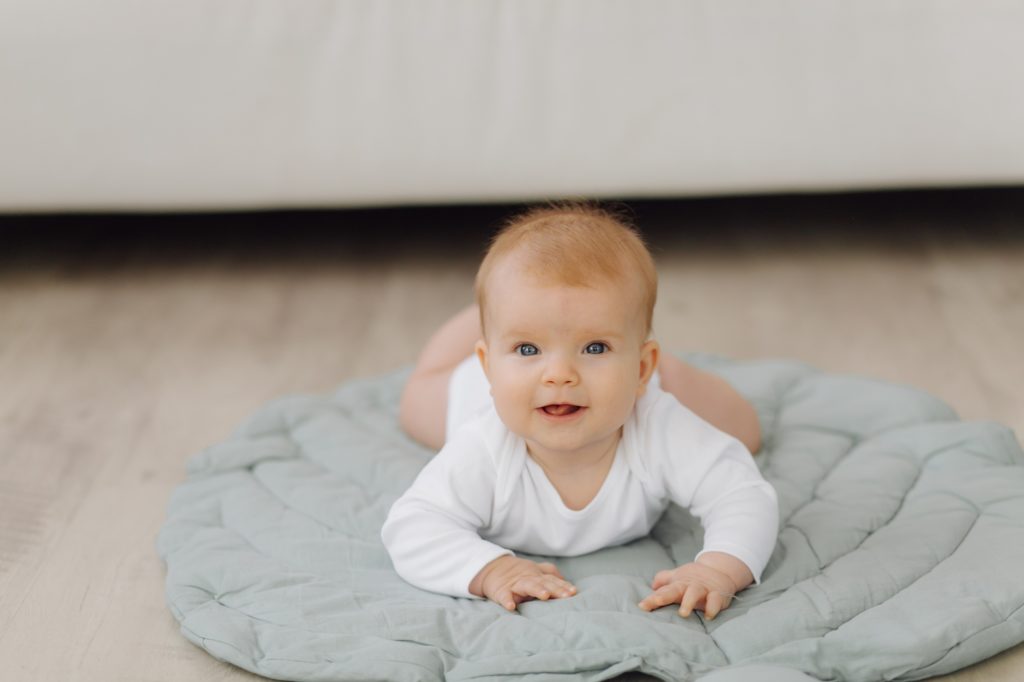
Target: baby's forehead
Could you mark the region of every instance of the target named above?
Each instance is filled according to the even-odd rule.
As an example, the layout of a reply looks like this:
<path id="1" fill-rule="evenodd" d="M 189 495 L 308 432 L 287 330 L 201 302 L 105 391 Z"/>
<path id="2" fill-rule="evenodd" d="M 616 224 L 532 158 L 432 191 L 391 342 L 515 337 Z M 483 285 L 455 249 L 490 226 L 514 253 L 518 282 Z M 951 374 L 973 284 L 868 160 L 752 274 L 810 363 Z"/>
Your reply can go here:
<path id="1" fill-rule="evenodd" d="M 638 254 L 626 244 L 607 244 L 598 239 L 599 234 L 577 233 L 571 249 L 565 240 L 522 239 L 512 243 L 495 243 L 485 257 L 478 271 L 475 283 L 482 323 L 485 333 L 493 302 L 514 298 L 519 290 L 540 287 L 565 287 L 611 289 L 609 296 L 618 299 L 610 307 L 617 309 L 627 308 L 635 312 L 640 321 L 643 336 L 650 334 L 657 289 L 657 277 L 648 253 L 640 242 Z"/>
<path id="2" fill-rule="evenodd" d="M 497 296 L 488 298 L 495 301 L 508 300 L 516 301 L 529 296 L 542 296 L 559 292 L 585 292 L 588 299 L 595 303 L 604 300 L 621 300 L 623 296 L 632 297 L 636 288 L 626 279 L 596 275 L 582 279 L 569 279 L 556 272 L 541 272 L 528 269 L 508 268 L 493 274 L 487 288 Z"/>
<path id="3" fill-rule="evenodd" d="M 641 334 L 645 333 L 641 291 L 627 283 L 604 277 L 595 277 L 582 283 L 568 282 L 556 275 L 534 273 L 528 270 L 508 270 L 497 275 L 498 286 L 492 287 L 483 301 L 485 317 L 505 334 L 518 335 L 543 331 L 555 331 L 580 335 L 613 336 L 623 338 L 632 335 L 636 327 L 641 327 Z M 538 314 L 537 297 L 545 297 L 559 292 L 580 292 L 584 294 L 583 300 L 574 301 L 588 310 L 603 311 L 606 315 L 586 316 L 586 322 L 576 322 L 573 312 L 583 312 L 577 308 L 570 309 L 565 316 L 553 322 Z"/>
<path id="4" fill-rule="evenodd" d="M 567 268 L 535 262 L 524 252 L 513 252 L 500 259 L 493 267 L 485 284 L 489 289 L 495 279 L 510 281 L 519 284 L 524 282 L 533 286 L 549 288 L 585 288 L 599 290 L 610 288 L 617 292 L 637 283 L 636 278 L 630 277 L 625 272 L 612 274 L 594 271 L 587 271 L 581 268 Z"/>

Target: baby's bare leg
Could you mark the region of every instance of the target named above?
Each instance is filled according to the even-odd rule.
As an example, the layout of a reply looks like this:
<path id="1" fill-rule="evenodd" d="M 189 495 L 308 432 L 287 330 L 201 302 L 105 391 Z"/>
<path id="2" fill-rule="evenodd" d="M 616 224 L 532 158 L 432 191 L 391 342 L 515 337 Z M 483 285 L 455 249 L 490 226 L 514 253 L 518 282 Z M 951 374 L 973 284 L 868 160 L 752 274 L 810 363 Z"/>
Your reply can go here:
<path id="1" fill-rule="evenodd" d="M 445 440 L 445 430 L 449 379 L 456 366 L 463 360 L 473 354 L 476 341 L 481 338 L 478 307 L 471 304 L 442 325 L 429 340 L 418 358 L 416 365 L 401 395 L 399 415 L 400 425 L 412 437 L 432 449 L 440 449 Z"/>
<path id="2" fill-rule="evenodd" d="M 671 393 L 684 405 L 699 416 L 719 429 L 737 438 L 754 454 L 761 448 L 761 436 L 758 416 L 752 404 L 748 401 L 726 381 L 718 376 L 699 369 L 667 353 L 662 353 L 659 362 L 659 373 L 662 389 Z"/>

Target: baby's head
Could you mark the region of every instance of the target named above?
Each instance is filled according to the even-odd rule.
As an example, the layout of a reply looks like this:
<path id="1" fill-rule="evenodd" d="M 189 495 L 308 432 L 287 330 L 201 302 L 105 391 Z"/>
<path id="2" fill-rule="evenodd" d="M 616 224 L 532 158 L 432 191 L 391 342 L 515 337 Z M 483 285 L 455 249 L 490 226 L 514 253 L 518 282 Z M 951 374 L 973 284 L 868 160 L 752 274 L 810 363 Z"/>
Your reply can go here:
<path id="1" fill-rule="evenodd" d="M 498 414 L 509 429 L 525 438 L 532 452 L 585 454 L 601 447 L 611 447 L 656 366 L 659 350 L 656 342 L 649 340 L 657 283 L 652 257 L 637 233 L 612 214 L 589 205 L 563 204 L 529 211 L 511 220 L 496 236 L 479 269 L 475 285 L 484 335 L 476 350 L 489 379 Z"/>
<path id="2" fill-rule="evenodd" d="M 589 287 L 597 283 L 610 283 L 628 290 L 635 296 L 633 304 L 641 322 L 643 338 L 650 335 L 657 292 L 657 276 L 652 257 L 638 233 L 621 218 L 592 204 L 578 203 L 562 203 L 532 209 L 511 218 L 494 237 L 477 273 L 475 284 L 476 299 L 480 309 L 482 327 L 486 336 L 488 305 L 488 280 L 498 264 L 511 259 L 524 272 L 540 283 L 554 286 Z"/>

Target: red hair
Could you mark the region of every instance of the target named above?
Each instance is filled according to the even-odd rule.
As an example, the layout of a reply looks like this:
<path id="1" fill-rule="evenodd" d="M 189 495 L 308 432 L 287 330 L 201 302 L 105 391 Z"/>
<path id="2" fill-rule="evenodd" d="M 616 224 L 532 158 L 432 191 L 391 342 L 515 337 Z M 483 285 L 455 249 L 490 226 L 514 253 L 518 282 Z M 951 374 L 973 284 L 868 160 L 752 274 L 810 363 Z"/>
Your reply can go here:
<path id="1" fill-rule="evenodd" d="M 639 285 L 639 305 L 645 336 L 650 333 L 657 292 L 657 276 L 653 260 L 643 240 L 636 230 L 621 217 L 592 204 L 573 202 L 533 208 L 510 219 L 494 237 L 477 273 L 475 284 L 476 298 L 480 309 L 482 327 L 487 298 L 486 283 L 497 262 L 513 253 L 522 255 L 528 272 L 545 283 L 577 287 L 590 285 L 596 281 L 633 281 Z"/>

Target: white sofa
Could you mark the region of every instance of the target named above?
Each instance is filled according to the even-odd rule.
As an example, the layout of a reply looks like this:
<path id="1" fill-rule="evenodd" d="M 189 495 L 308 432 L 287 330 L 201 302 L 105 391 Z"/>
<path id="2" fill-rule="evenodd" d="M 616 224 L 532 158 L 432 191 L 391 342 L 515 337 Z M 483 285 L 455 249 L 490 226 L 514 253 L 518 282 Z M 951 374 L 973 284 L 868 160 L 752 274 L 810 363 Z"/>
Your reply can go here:
<path id="1" fill-rule="evenodd" d="M 1012 184 L 1024 182 L 1024 4 L 1013 0 L 361 0 L 0 0 L 0 212 L 235 209 L 522 200 L 568 196 L 654 197 L 725 193 Z"/>

